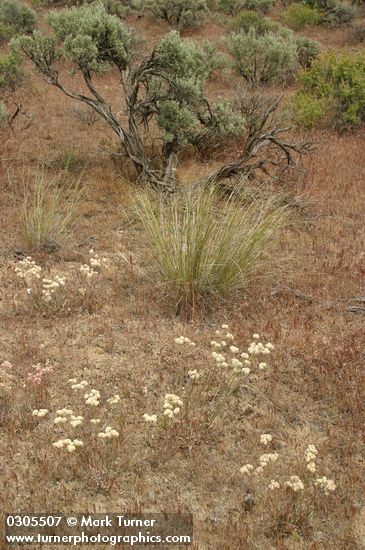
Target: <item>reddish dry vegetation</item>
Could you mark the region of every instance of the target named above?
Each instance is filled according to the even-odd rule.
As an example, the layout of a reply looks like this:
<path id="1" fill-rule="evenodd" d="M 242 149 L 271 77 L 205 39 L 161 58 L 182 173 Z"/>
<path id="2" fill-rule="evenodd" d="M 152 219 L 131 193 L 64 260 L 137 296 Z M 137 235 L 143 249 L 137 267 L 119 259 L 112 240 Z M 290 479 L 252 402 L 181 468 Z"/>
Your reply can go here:
<path id="1" fill-rule="evenodd" d="M 192 511 L 195 524 L 195 548 L 361 549 L 365 546 L 364 469 L 364 342 L 365 134 L 339 136 L 332 132 L 310 135 L 322 145 L 305 162 L 303 175 L 285 184 L 287 193 L 297 198 L 298 209 L 293 214 L 293 224 L 284 234 L 283 245 L 290 259 L 280 276 L 216 305 L 205 317 L 186 324 L 174 317 L 170 299 L 156 282 L 149 266 L 150 254 L 142 231 L 129 212 L 134 187 L 120 175 L 120 165 L 106 152 L 113 147 L 108 130 L 98 121 L 90 127 L 69 111 L 74 105 L 31 73 L 16 96 L 32 117 L 32 125 L 26 130 L 3 131 L 1 177 L 1 360 L 13 363 L 11 389 L 2 389 L 0 404 L 1 509 L 7 511 Z M 111 266 L 97 284 L 84 309 L 69 307 L 49 315 L 30 306 L 22 285 L 15 275 L 16 251 L 31 252 L 25 248 L 19 214 L 22 203 L 22 175 L 32 173 L 40 158 L 48 160 L 50 174 L 70 157 L 72 175 L 83 169 L 84 197 L 75 232 L 61 250 L 53 254 L 32 254 L 45 271 L 66 272 L 87 262 L 90 247 L 109 259 Z M 255 332 L 276 345 L 267 371 L 254 376 L 252 383 L 239 387 L 225 406 L 224 414 L 211 430 L 201 430 L 198 422 L 178 422 L 167 430 L 143 422 L 142 414 L 161 413 L 164 393 L 182 394 L 187 370 L 217 369 L 206 351 L 217 327 L 227 322 L 237 344 L 243 351 Z M 86 380 L 106 398 L 118 393 L 122 400 L 111 411 L 103 404 L 96 414 L 119 431 L 119 438 L 101 447 L 97 438 L 73 454 L 51 446 L 63 433 L 53 427 L 54 410 L 68 406 L 82 416 L 84 408 L 83 398 L 70 389 L 69 379 Z M 318 448 L 317 471 L 335 481 L 337 489 L 326 496 L 312 486 L 303 455 L 309 443 Z M 260 454 L 277 451 L 280 459 L 258 476 L 243 476 L 239 469 L 245 463 L 257 464 Z M 39 387 L 25 382 L 32 365 L 48 361 L 54 370 Z M 298 475 L 305 483 L 305 490 L 296 493 L 283 486 L 289 475 Z M 195 161 L 188 160 L 180 168 L 189 180 L 203 168 Z M 174 338 L 183 334 L 197 343 L 196 349 L 175 345 Z M 272 433 L 273 440 L 268 449 L 259 445 L 261 433 Z M 31 416 L 34 408 L 49 408 L 49 415 L 38 420 Z M 155 39 L 158 29 L 143 22 L 143 31 Z M 278 479 L 283 487 L 272 492 L 268 488 L 271 479 Z M 112 80 L 106 77 L 103 85 L 112 92 Z M 219 376 L 218 370 L 212 377 L 212 385 Z M 200 34 L 210 34 L 206 26 Z"/>

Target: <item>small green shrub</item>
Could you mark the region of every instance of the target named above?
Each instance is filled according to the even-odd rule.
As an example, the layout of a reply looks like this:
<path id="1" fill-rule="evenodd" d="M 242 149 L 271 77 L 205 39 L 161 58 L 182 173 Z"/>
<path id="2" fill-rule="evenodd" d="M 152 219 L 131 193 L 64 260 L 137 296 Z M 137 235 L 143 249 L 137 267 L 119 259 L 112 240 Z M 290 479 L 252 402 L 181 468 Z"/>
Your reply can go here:
<path id="1" fill-rule="evenodd" d="M 304 68 L 309 68 L 313 62 L 318 56 L 320 53 L 320 47 L 319 43 L 306 37 L 297 37 L 296 40 L 297 51 L 299 64 Z"/>
<path id="2" fill-rule="evenodd" d="M 137 201 L 137 212 L 147 234 L 153 253 L 153 260 L 168 291 L 174 293 L 179 311 L 188 311 L 203 300 L 218 294 L 223 294 L 244 286 L 265 266 L 272 265 L 269 259 L 276 255 L 269 254 L 283 220 L 284 210 L 277 207 L 272 199 L 268 201 L 257 200 L 250 203 L 244 199 L 220 197 L 217 192 L 200 187 L 193 190 L 183 190 L 166 202 L 160 195 L 152 196 L 141 194 Z"/>
<path id="3" fill-rule="evenodd" d="M 36 13 L 26 5 L 15 0 L 2 0 L 0 7 L 0 25 L 11 30 L 12 33 L 27 33 L 32 31 L 36 24 Z"/>
<path id="4" fill-rule="evenodd" d="M 173 27 L 181 30 L 198 26 L 202 23 L 204 18 L 209 10 L 205 0 L 145 0 L 142 5 L 146 11 L 152 14 L 157 19 L 161 19 L 166 21 Z"/>
<path id="5" fill-rule="evenodd" d="M 309 108 L 305 108 L 306 101 L 314 106 L 316 102 L 321 111 L 318 115 L 317 124 L 329 124 L 341 129 L 345 129 L 357 126 L 365 122 L 365 54 L 359 52 L 339 55 L 331 53 L 319 58 L 313 63 L 311 68 L 303 73 L 300 78 L 301 87 L 294 100 L 294 109 L 298 121 L 305 125 L 312 125 L 304 123 L 306 118 L 310 121 L 315 118 L 306 114 Z"/>
<path id="6" fill-rule="evenodd" d="M 242 11 L 247 10 L 256 11 L 262 13 L 267 13 L 271 8 L 275 2 L 275 0 L 218 0 L 216 4 L 216 9 L 220 12 L 230 15 L 234 16 L 238 14 Z"/>
<path id="7" fill-rule="evenodd" d="M 20 58 L 16 54 L 12 53 L 11 54 L 0 56 L 0 89 L 8 88 L 13 89 L 20 79 L 21 79 L 22 73 L 20 65 Z"/>
<path id="8" fill-rule="evenodd" d="M 357 44 L 364 43 L 365 41 L 365 24 L 363 23 L 357 23 L 352 26 L 349 32 L 348 39 L 350 44 Z"/>
<path id="9" fill-rule="evenodd" d="M 135 8 L 139 7 L 139 0 L 38 0 L 36 2 L 46 6 L 65 7 L 70 7 L 79 6 L 83 4 L 88 4 L 96 2 L 101 1 L 105 8 L 107 12 L 111 15 L 115 15 L 122 18 L 132 12 Z"/>
<path id="10" fill-rule="evenodd" d="M 355 10 L 353 6 L 349 6 L 345 4 L 338 0 L 302 0 L 304 4 L 319 11 L 321 16 L 321 22 L 326 23 L 332 25 L 337 25 L 346 24 L 350 22 L 354 18 L 355 14 Z"/>
<path id="11" fill-rule="evenodd" d="M 291 79 L 296 69 L 297 63 L 297 50 L 295 40 L 287 40 L 279 35 L 269 32 L 262 35 L 257 35 L 252 27 L 248 33 L 243 32 L 233 33 L 229 36 L 227 41 L 229 50 L 233 56 L 235 69 L 249 84 L 268 84 L 281 81 L 285 82 Z"/>
<path id="12" fill-rule="evenodd" d="M 234 18 L 230 25 L 232 29 L 238 31 L 248 33 L 251 28 L 253 28 L 257 35 L 262 35 L 267 32 L 272 31 L 275 27 L 275 23 L 269 19 L 253 11 L 248 11 L 240 14 Z"/>
<path id="13" fill-rule="evenodd" d="M 291 28 L 298 31 L 299 30 L 306 26 L 313 26 L 319 24 L 321 19 L 320 13 L 318 12 L 317 8 L 304 5 L 300 3 L 295 3 L 290 5 L 285 9 L 284 14 L 284 20 L 287 25 Z"/>
<path id="14" fill-rule="evenodd" d="M 311 129 L 317 126 L 326 125 L 325 120 L 327 115 L 328 105 L 327 100 L 323 98 L 319 99 L 309 94 L 302 92 L 295 93 L 295 95 L 291 103 L 291 107 L 295 114 L 295 119 L 298 124 L 307 128 Z"/>

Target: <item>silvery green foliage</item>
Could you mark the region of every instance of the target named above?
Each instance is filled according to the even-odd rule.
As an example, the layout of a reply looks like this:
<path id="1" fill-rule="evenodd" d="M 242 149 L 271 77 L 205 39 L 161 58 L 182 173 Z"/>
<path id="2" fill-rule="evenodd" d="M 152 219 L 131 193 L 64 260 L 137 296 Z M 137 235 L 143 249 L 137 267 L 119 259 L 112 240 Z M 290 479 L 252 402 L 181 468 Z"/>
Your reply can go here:
<path id="1" fill-rule="evenodd" d="M 297 63 L 297 47 L 294 39 L 289 39 L 276 33 L 268 32 L 258 37 L 253 28 L 247 32 L 231 33 L 227 41 L 229 50 L 233 56 L 235 69 L 245 80 L 251 84 L 268 84 L 281 81 L 284 82 L 291 78 L 296 69 Z"/>
<path id="2" fill-rule="evenodd" d="M 199 26 L 208 12 L 208 8 L 206 0 L 143 0 L 141 3 L 141 9 L 145 8 L 148 12 L 152 13 L 154 17 L 167 21 L 173 28 L 184 29 L 192 27 Z"/>
<path id="3" fill-rule="evenodd" d="M 99 2 L 91 5 L 48 13 L 46 20 L 53 32 L 50 36 L 37 31 L 30 36 L 22 36 L 12 42 L 12 46 L 30 58 L 44 77 L 68 95 L 87 104 L 106 120 L 122 141 L 128 155 L 143 173 L 149 172 L 152 163 L 143 144 L 142 130 L 156 124 L 160 127 L 164 145 L 161 160 L 162 167 L 186 144 L 199 142 L 206 135 L 216 135 L 223 145 L 226 136 L 242 134 L 244 126 L 242 117 L 234 113 L 228 102 L 213 104 L 206 98 L 205 89 L 207 80 L 223 61 L 210 43 L 196 44 L 193 40 L 181 38 L 177 31 L 172 31 L 163 37 L 147 57 L 141 57 L 140 43 L 133 30 L 118 18 L 107 13 L 103 4 Z M 126 107 L 128 123 L 123 125 L 94 86 L 93 75 L 114 67 L 120 72 L 119 82 L 116 86 L 124 97 L 121 101 Z M 59 71 L 63 59 L 72 62 L 75 70 L 82 74 L 89 92 L 88 96 L 71 91 L 62 83 Z"/>
<path id="4" fill-rule="evenodd" d="M 0 4 L 0 25 L 7 27 L 13 32 L 17 33 L 24 32 L 31 32 L 34 28 L 36 24 L 36 13 L 25 4 L 16 0 L 2 0 Z"/>

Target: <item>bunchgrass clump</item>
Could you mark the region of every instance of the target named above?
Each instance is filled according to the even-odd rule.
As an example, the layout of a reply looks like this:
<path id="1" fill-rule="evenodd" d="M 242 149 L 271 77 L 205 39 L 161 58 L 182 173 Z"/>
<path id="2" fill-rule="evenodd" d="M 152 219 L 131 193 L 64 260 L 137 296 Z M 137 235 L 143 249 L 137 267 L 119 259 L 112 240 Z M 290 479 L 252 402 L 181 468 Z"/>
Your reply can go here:
<path id="1" fill-rule="evenodd" d="M 197 304 L 214 295 L 226 294 L 244 286 L 264 268 L 269 269 L 273 262 L 270 252 L 284 218 L 284 210 L 276 206 L 274 200 L 249 202 L 242 198 L 221 196 L 212 189 L 198 188 L 179 192 L 167 202 L 162 198 L 154 195 L 142 194 L 138 197 L 136 209 L 145 229 L 152 248 L 154 261 L 158 268 L 161 279 L 175 296 L 179 312 L 192 313 Z"/>
<path id="2" fill-rule="evenodd" d="M 71 182 L 64 182 L 61 177 L 48 178 L 42 170 L 35 175 L 34 182 L 25 188 L 22 212 L 22 221 L 25 240 L 30 249 L 49 251 L 60 246 L 60 242 L 61 238 L 65 238 L 71 231 L 74 224 L 77 219 L 81 196 L 81 187 L 78 183 L 75 187 Z"/>

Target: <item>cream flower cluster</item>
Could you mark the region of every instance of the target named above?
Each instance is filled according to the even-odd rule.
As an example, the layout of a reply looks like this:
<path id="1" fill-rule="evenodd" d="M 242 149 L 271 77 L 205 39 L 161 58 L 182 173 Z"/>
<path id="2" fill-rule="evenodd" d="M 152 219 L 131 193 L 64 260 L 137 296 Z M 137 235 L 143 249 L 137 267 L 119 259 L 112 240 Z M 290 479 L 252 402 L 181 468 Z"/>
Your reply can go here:
<path id="1" fill-rule="evenodd" d="M 275 453 L 267 453 L 260 456 L 259 461 L 260 465 L 262 468 L 266 467 L 269 463 L 270 462 L 276 462 L 279 456 L 278 453 L 274 452 Z"/>
<path id="2" fill-rule="evenodd" d="M 304 485 L 302 481 L 298 476 L 294 475 L 295 476 L 291 476 L 285 483 L 285 486 L 289 487 L 291 489 L 295 492 L 297 492 L 303 490 L 304 490 Z"/>
<path id="3" fill-rule="evenodd" d="M 266 446 L 269 445 L 267 444 L 273 440 L 272 435 L 268 433 L 265 433 L 260 436 L 260 443 Z"/>
<path id="4" fill-rule="evenodd" d="M 14 380 L 14 376 L 8 371 L 12 371 L 13 366 L 9 361 L 5 361 L 0 364 L 0 388 L 9 391 L 13 388 L 12 387 Z"/>
<path id="5" fill-rule="evenodd" d="M 88 386 L 88 382 L 84 380 L 77 382 L 77 379 L 73 378 L 74 379 L 69 379 L 69 381 L 68 381 L 71 385 L 71 389 L 75 390 L 80 389 L 85 389 L 86 386 Z"/>
<path id="6" fill-rule="evenodd" d="M 88 280 L 98 275 L 98 271 L 94 270 L 89 264 L 83 264 L 79 269 L 82 275 Z M 81 293 L 83 293 L 84 289 L 83 288 Z"/>
<path id="7" fill-rule="evenodd" d="M 119 437 L 119 432 L 111 427 L 109 426 L 107 426 L 103 432 L 98 433 L 98 438 L 102 439 L 106 439 L 115 438 Z"/>
<path id="8" fill-rule="evenodd" d="M 191 346 L 196 346 L 196 343 L 192 341 L 187 337 L 183 336 L 181 336 L 174 339 L 175 343 L 179 344 L 183 344 L 185 343 Z"/>
<path id="9" fill-rule="evenodd" d="M 56 448 L 62 448 L 66 447 L 67 451 L 70 453 L 75 451 L 77 447 L 79 447 L 83 446 L 83 442 L 80 440 L 76 439 L 72 440 L 68 439 L 61 439 L 51 444 Z"/>
<path id="10" fill-rule="evenodd" d="M 335 491 L 336 487 L 335 483 L 332 479 L 328 479 L 326 476 L 324 476 L 320 478 L 317 478 L 314 482 L 315 485 L 320 487 L 323 490 L 326 495 L 329 495 L 331 491 L 332 492 Z"/>
<path id="11" fill-rule="evenodd" d="M 117 404 L 119 403 L 121 399 L 119 395 L 117 394 L 115 394 L 115 395 L 108 399 L 107 398 L 107 403 L 109 403 L 111 405 Z"/>
<path id="12" fill-rule="evenodd" d="M 214 358 L 218 365 L 225 367 L 227 367 L 228 366 L 225 356 L 221 354 L 214 351 L 211 354 L 213 358 Z"/>
<path id="13" fill-rule="evenodd" d="M 157 416 L 156 414 L 150 415 L 146 413 L 143 415 L 144 420 L 149 423 L 156 423 L 157 421 Z"/>
<path id="14" fill-rule="evenodd" d="M 316 471 L 316 464 L 315 462 L 317 455 L 318 452 L 316 448 L 313 444 L 309 444 L 305 452 L 305 459 L 307 464 L 307 468 L 311 473 L 315 473 Z"/>
<path id="15" fill-rule="evenodd" d="M 198 380 L 201 376 L 199 372 L 195 369 L 193 370 L 189 370 L 188 373 L 189 378 L 193 380 Z"/>
<path id="16" fill-rule="evenodd" d="M 56 425 L 65 423 L 69 420 L 71 424 L 72 419 L 76 419 L 76 418 L 73 414 L 72 410 L 67 408 L 63 408 L 56 411 L 56 415 L 57 415 L 54 421 L 54 425 L 55 423 Z"/>
<path id="17" fill-rule="evenodd" d="M 107 258 L 105 257 L 100 258 L 98 254 L 93 251 L 95 250 L 91 249 L 89 251 L 90 256 L 89 262 L 92 268 L 98 268 L 107 267 L 109 263 Z"/>
<path id="18" fill-rule="evenodd" d="M 270 354 L 273 349 L 274 349 L 274 345 L 270 342 L 265 345 L 261 342 L 256 342 L 254 341 L 249 345 L 248 350 L 249 354 L 253 355 L 257 355 L 261 354 L 265 355 Z M 253 336 L 257 336 L 259 335 L 255 335 Z"/>
<path id="19" fill-rule="evenodd" d="M 24 259 L 18 262 L 17 266 L 15 267 L 15 271 L 18 277 L 24 279 L 27 285 L 30 286 L 34 279 L 40 279 L 42 270 L 41 266 L 37 265 L 35 261 L 29 256 Z"/>
<path id="20" fill-rule="evenodd" d="M 49 412 L 48 409 L 35 409 L 34 411 L 33 409 L 32 416 L 40 417 L 38 418 L 46 416 L 48 413 Z"/>
<path id="21" fill-rule="evenodd" d="M 91 389 L 90 392 L 84 394 L 85 401 L 85 405 L 86 404 L 94 406 L 98 406 L 100 402 L 100 393 L 99 391 L 95 389 Z"/>
<path id="22" fill-rule="evenodd" d="M 100 419 L 96 418 L 92 418 L 91 420 L 90 418 L 90 423 L 94 425 L 100 424 Z"/>
<path id="23" fill-rule="evenodd" d="M 274 490 L 280 488 L 280 484 L 279 482 L 275 480 L 271 480 L 270 485 L 269 483 L 268 487 L 270 490 Z"/>
<path id="24" fill-rule="evenodd" d="M 180 413 L 180 408 L 183 404 L 182 400 L 176 395 L 174 394 L 166 394 L 164 400 L 163 408 L 164 410 L 164 415 L 170 419 L 174 419 L 175 416 Z"/>
<path id="25" fill-rule="evenodd" d="M 246 464 L 240 468 L 240 473 L 245 475 L 250 475 L 250 473 L 254 470 L 254 466 L 251 464 Z"/>
<path id="26" fill-rule="evenodd" d="M 42 278 L 42 297 L 45 302 L 49 303 L 52 299 L 57 291 L 61 288 L 65 286 L 66 282 L 66 277 L 58 275 L 54 275 L 53 279 L 47 278 Z"/>

